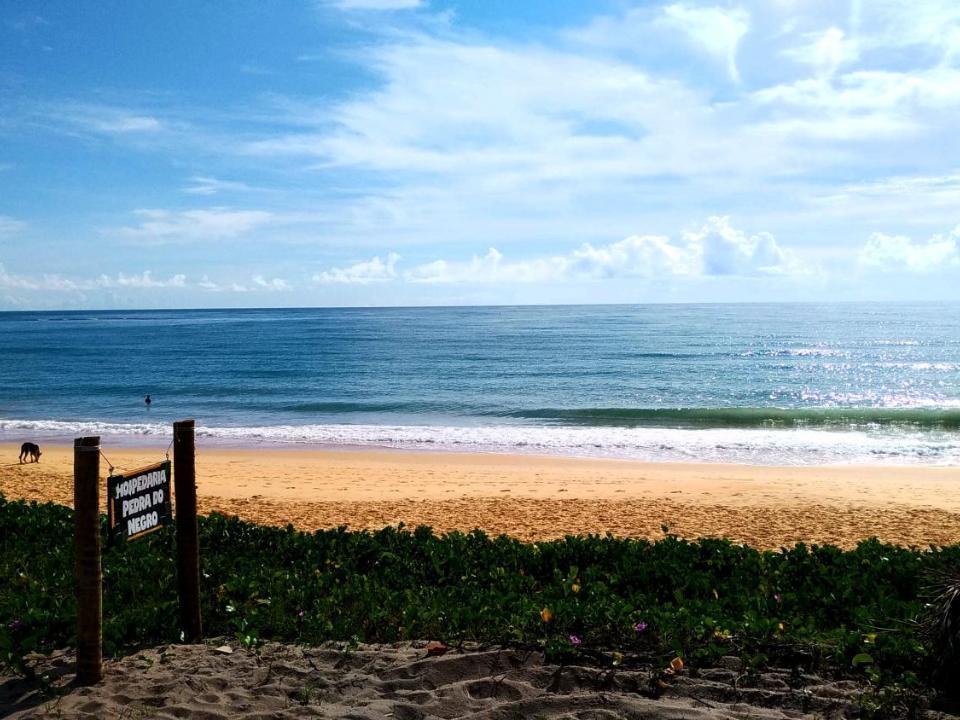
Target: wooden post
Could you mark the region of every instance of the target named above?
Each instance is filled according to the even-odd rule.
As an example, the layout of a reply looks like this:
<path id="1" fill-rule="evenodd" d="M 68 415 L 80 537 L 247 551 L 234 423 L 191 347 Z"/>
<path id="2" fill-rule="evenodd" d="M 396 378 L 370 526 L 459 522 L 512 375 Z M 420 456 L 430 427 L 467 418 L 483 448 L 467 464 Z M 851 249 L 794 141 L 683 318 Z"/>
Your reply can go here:
<path id="1" fill-rule="evenodd" d="M 82 685 L 92 685 L 102 680 L 102 575 L 99 507 L 99 471 L 100 437 L 83 437 L 75 439 L 74 449 L 75 573 L 77 604 L 78 639 L 77 656 L 77 682 Z"/>
<path id="2" fill-rule="evenodd" d="M 202 635 L 199 588 L 199 557 L 195 471 L 195 420 L 176 421 L 173 426 L 174 478 L 176 517 L 177 571 L 181 629 L 187 642 L 198 642 Z"/>

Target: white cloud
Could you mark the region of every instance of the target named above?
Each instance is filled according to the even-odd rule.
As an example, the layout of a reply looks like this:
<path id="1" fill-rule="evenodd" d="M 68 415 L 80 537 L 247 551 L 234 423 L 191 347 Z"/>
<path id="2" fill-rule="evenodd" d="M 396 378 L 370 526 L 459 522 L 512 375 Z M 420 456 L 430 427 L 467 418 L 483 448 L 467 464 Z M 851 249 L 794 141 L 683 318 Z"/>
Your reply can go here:
<path id="1" fill-rule="evenodd" d="M 868 12 L 858 17 L 862 37 L 865 44 L 873 48 L 891 48 L 895 49 L 912 48 L 923 51 L 931 50 L 938 55 L 936 62 L 949 62 L 955 58 L 960 46 L 960 5 L 954 0 L 925 0 L 918 2 L 911 0 L 871 0 L 867 5 Z"/>
<path id="2" fill-rule="evenodd" d="M 820 77 L 829 78 L 833 76 L 841 66 L 856 61 L 859 56 L 859 49 L 857 43 L 846 35 L 842 29 L 835 27 L 831 27 L 821 32 L 808 34 L 804 37 L 805 43 L 785 50 L 783 54 L 800 63 L 812 66 Z"/>
<path id="3" fill-rule="evenodd" d="M 941 175 L 925 176 L 894 176 L 873 181 L 843 185 L 837 188 L 835 193 L 827 194 L 824 199 L 841 198 L 855 196 L 876 198 L 886 202 L 902 198 L 912 199 L 918 196 L 941 196 L 946 200 L 960 206 L 960 172 Z"/>
<path id="4" fill-rule="evenodd" d="M 185 274 L 174 274 L 164 279 L 156 278 L 150 270 L 132 274 L 121 272 L 114 275 L 103 274 L 93 279 L 70 279 L 57 274 L 44 274 L 35 276 L 11 274 L 0 263 L 0 290 L 38 292 L 54 292 L 74 295 L 99 291 L 122 291 L 198 290 L 209 292 L 231 292 L 238 293 L 261 292 L 285 292 L 294 289 L 290 283 L 279 277 L 267 278 L 260 274 L 254 275 L 248 284 L 234 282 L 222 284 L 211 281 L 206 274 L 198 281 L 190 282 Z"/>
<path id="5" fill-rule="evenodd" d="M 836 185 L 822 190 L 811 198 L 811 211 L 823 220 L 827 215 L 856 219 L 856 225 L 881 226 L 902 226 L 903 218 L 910 218 L 924 232 L 955 222 L 960 201 L 960 173 L 948 172 L 936 175 L 891 176 L 865 182 Z"/>
<path id="6" fill-rule="evenodd" d="M 91 119 L 91 125 L 101 131 L 109 133 L 154 132 L 162 129 L 163 125 L 158 119 L 148 116 L 121 115 L 110 118 Z"/>
<path id="7" fill-rule="evenodd" d="M 561 256 L 514 262 L 504 262 L 502 253 L 494 248 L 490 248 L 484 256 L 475 256 L 469 261 L 455 261 L 439 260 L 419 265 L 403 275 L 408 282 L 437 284 L 444 283 L 468 284 L 479 283 L 543 283 L 557 281 L 565 275 L 567 260 Z"/>
<path id="8" fill-rule="evenodd" d="M 325 218 L 315 220 L 317 237 L 338 238 L 335 250 L 367 248 L 365 258 L 384 250 L 373 243 L 389 234 L 392 250 L 415 244 L 478 243 L 495 236 L 498 249 L 512 257 L 521 243 L 550 236 L 568 244 L 586 238 L 596 243 L 628 234 L 639 213 L 660 215 L 648 226 L 662 232 L 694 213 L 731 212 L 741 217 L 762 207 L 761 226 L 784 232 L 797 224 L 767 220 L 781 210 L 790 215 L 788 196 L 801 202 L 830 189 L 834 178 L 871 178 L 882 157 L 886 167 L 906 167 L 917 158 L 911 145 L 950 127 L 960 96 L 958 71 L 922 59 L 878 56 L 876 38 L 887 32 L 869 14 L 857 28 L 844 9 L 790 4 L 694 2 L 639 6 L 589 23 L 583 32 L 540 33 L 528 42 L 460 30 L 456 19 L 444 25 L 379 18 L 374 41 L 346 51 L 375 80 L 346 94 L 318 99 L 273 97 L 231 138 L 246 162 L 323 172 L 341 192 L 319 192 Z M 185 183 L 184 192 L 203 197 L 247 189 L 243 184 L 217 178 L 212 170 Z M 283 208 L 306 202 L 299 179 L 275 194 Z M 746 81 L 735 87 L 702 67 L 720 63 L 733 77 L 742 73 Z M 143 228 L 140 239 L 174 236 L 173 228 Z M 129 114 L 160 117 L 176 128 L 174 114 L 148 111 Z M 928 154 L 918 172 L 941 172 Z"/>
<path id="9" fill-rule="evenodd" d="M 686 246 L 673 244 L 668 237 L 647 235 L 643 236 L 631 236 L 623 240 L 606 245 L 596 246 L 586 243 L 567 257 L 565 270 L 567 274 L 591 277 L 655 277 L 659 275 L 689 275 L 697 273 L 695 258 Z"/>
<path id="10" fill-rule="evenodd" d="M 633 278 L 728 276 L 744 277 L 774 275 L 803 274 L 806 270 L 793 253 L 780 247 L 772 235 L 766 232 L 751 236 L 731 227 L 726 217 L 712 217 L 700 228 L 683 233 L 675 242 L 666 237 L 653 235 L 633 236 L 610 244 L 597 246 L 587 243 L 567 254 L 509 262 L 498 249 L 492 248 L 485 254 L 464 262 L 439 260 L 421 265 L 405 273 L 404 278 L 413 283 L 542 283 L 573 279 Z"/>
<path id="11" fill-rule="evenodd" d="M 129 275 L 121 272 L 114 276 L 102 274 L 95 279 L 73 279 L 65 278 L 58 274 L 44 274 L 33 276 L 9 274 L 0 263 L 0 288 L 37 291 L 77 292 L 101 289 L 114 289 L 129 288 L 144 289 L 167 288 L 183 288 L 188 286 L 185 274 L 176 274 L 165 280 L 155 279 L 150 271 Z"/>
<path id="12" fill-rule="evenodd" d="M 343 10 L 392 10 L 413 9 L 424 6 L 424 0 L 331 0 L 327 3 Z"/>
<path id="13" fill-rule="evenodd" d="M 634 10 L 553 43 L 510 43 L 457 34 L 395 33 L 357 57 L 381 82 L 336 103 L 287 105 L 289 126 L 302 127 L 242 144 L 245 152 L 260 157 L 293 158 L 326 172 L 374 172 L 382 182 L 361 203 L 404 194 L 413 197 L 393 219 L 399 224 L 415 220 L 438 230 L 449 218 L 436 216 L 439 208 L 465 207 L 470 225 L 493 204 L 510 205 L 533 226 L 536 220 L 548 223 L 557 206 L 593 193 L 627 203 L 635 181 L 651 178 L 682 179 L 686 196 L 698 192 L 696 182 L 721 195 L 733 181 L 754 189 L 772 180 L 815 172 L 819 180 L 836 167 L 851 169 L 876 160 L 866 143 L 917 138 L 934 113 L 943 113 L 943 123 L 960 95 L 960 77 L 951 68 L 863 69 L 857 40 L 833 21 L 820 31 L 796 31 L 779 43 L 808 54 L 811 74 L 798 77 L 796 65 L 759 68 L 766 82 L 755 89 L 727 88 L 718 101 L 699 72 L 684 82 L 691 41 L 711 57 L 720 58 L 736 76 L 738 57 L 745 68 L 756 59 L 747 43 L 752 22 L 771 22 L 764 12 L 676 3 L 660 10 Z M 623 47 L 627 41 L 652 47 L 645 56 L 633 54 Z M 629 27 L 608 40 L 607 30 L 618 23 Z"/>
<path id="14" fill-rule="evenodd" d="M 908 72 L 882 70 L 855 70 L 834 76 L 818 76 L 768 87 L 754 93 L 753 100 L 758 110 L 771 114 L 770 118 L 757 124 L 756 130 L 774 134 L 799 149 L 817 142 L 841 140 L 847 143 L 833 158 L 849 166 L 850 162 L 870 163 L 867 156 L 858 157 L 856 146 L 879 140 L 907 143 L 937 136 L 941 128 L 946 134 L 949 120 L 960 106 L 960 71 L 946 66 Z M 899 145 L 889 145 L 882 150 L 887 157 L 896 157 Z"/>
<path id="15" fill-rule="evenodd" d="M 384 261 L 377 255 L 370 260 L 359 262 L 343 268 L 335 268 L 315 274 L 313 278 L 314 283 L 358 284 L 362 285 L 394 279 L 397 277 L 396 264 L 400 259 L 400 255 L 396 253 L 389 253 Z"/>
<path id="16" fill-rule="evenodd" d="M 795 273 L 802 270 L 799 261 L 791 252 L 780 247 L 771 233 L 762 232 L 751 236 L 731 227 L 727 217 L 711 217 L 702 228 L 685 234 L 684 238 L 693 254 L 699 259 L 701 272 L 706 275 L 722 276 L 775 275 Z"/>
<path id="17" fill-rule="evenodd" d="M 66 102 L 59 107 L 45 108 L 44 113 L 64 120 L 72 126 L 99 133 L 110 135 L 131 135 L 155 133 L 168 129 L 164 122 L 152 115 L 113 105 L 102 105 L 86 103 Z"/>
<path id="18" fill-rule="evenodd" d="M 947 235 L 938 234 L 930 238 L 925 242 L 914 242 L 911 238 L 900 235 L 889 235 L 882 233 L 874 233 L 861 250 L 859 256 L 860 265 L 864 268 L 890 272 L 930 273 L 960 267 L 960 225 Z"/>
<path id="19" fill-rule="evenodd" d="M 194 195 L 211 196 L 224 192 L 247 191 L 251 189 L 249 186 L 242 182 L 228 181 L 220 180 L 216 178 L 203 176 L 194 176 L 189 179 L 190 184 L 183 188 L 183 192 Z"/>
<path id="20" fill-rule="evenodd" d="M 538 210 L 541 191 L 557 197 L 556 188 L 575 194 L 600 182 L 615 190 L 635 179 L 662 176 L 693 178 L 750 174 L 764 170 L 779 172 L 790 165 L 779 137 L 731 123 L 727 106 L 712 108 L 704 95 L 671 77 L 651 74 L 637 65 L 617 59 L 546 49 L 540 46 L 516 47 L 417 36 L 372 49 L 369 67 L 383 78 L 382 86 L 323 109 L 300 109 L 290 122 L 304 124 L 304 131 L 277 135 L 244 144 L 245 152 L 257 156 L 300 158 L 325 170 L 361 170 L 382 173 L 389 182 L 403 185 L 408 173 L 416 173 L 420 183 L 450 196 L 450 204 L 496 196 L 502 202 L 506 192 L 517 191 L 510 201 L 524 204 L 528 214 Z M 812 161 L 810 152 L 801 155 L 804 162 Z"/>
<path id="21" fill-rule="evenodd" d="M 96 280 L 96 286 L 104 288 L 164 288 L 173 287 L 182 288 L 186 286 L 186 275 L 177 273 L 166 280 L 158 280 L 152 277 L 152 272 L 148 270 L 139 274 L 127 275 L 121 272 L 114 277 L 102 275 Z"/>
<path id="22" fill-rule="evenodd" d="M 280 278 L 274 278 L 267 280 L 260 274 L 253 276 L 252 281 L 255 288 L 263 290 L 276 291 L 286 291 L 291 289 L 291 286 L 284 280 Z"/>
<path id="23" fill-rule="evenodd" d="M 282 278 L 267 279 L 261 274 L 254 275 L 251 279 L 249 284 L 235 282 L 219 283 L 212 280 L 205 273 L 195 285 L 198 289 L 208 292 L 218 293 L 222 292 L 245 293 L 266 291 L 271 292 L 293 290 L 292 285 Z"/>
<path id="24" fill-rule="evenodd" d="M 909 106 L 921 106 L 930 109 L 944 109 L 957 104 L 960 99 L 960 70 L 939 67 L 923 71 L 905 72 L 874 70 L 857 70 L 841 75 L 833 81 L 822 78 L 810 78 L 791 83 L 772 86 L 757 92 L 754 98 L 764 104 L 784 103 L 783 105 L 820 111 L 863 113 L 875 112 L 894 120 L 894 113 L 909 110 Z M 902 127 L 913 127 L 914 122 L 896 124 Z M 909 119 L 909 112 L 903 115 Z"/>
<path id="25" fill-rule="evenodd" d="M 12 290 L 37 290 L 68 291 L 81 289 L 78 284 L 55 274 L 44 274 L 36 277 L 17 275 L 8 273 L 4 266 L 0 263 L 0 288 Z"/>
<path id="26" fill-rule="evenodd" d="M 298 259 L 317 257 L 304 248 L 313 241 L 325 256 L 351 259 L 290 280 L 304 294 L 313 274 L 313 293 L 336 296 L 339 287 L 408 282 L 492 281 L 531 284 L 576 278 L 745 276 L 799 273 L 797 259 L 764 233 L 749 235 L 718 222 L 681 234 L 674 232 L 688 218 L 725 212 L 791 241 L 812 264 L 823 257 L 854 270 L 869 226 L 920 239 L 957 221 L 951 207 L 958 202 L 956 119 L 960 107 L 959 4 L 951 0 L 810 3 L 797 0 L 668 0 L 664 3 L 614 3 L 610 14 L 558 32 L 542 24 L 504 35 L 469 27 L 469 14 L 324 14 L 323 20 L 361 29 L 333 47 L 307 48 L 322 64 L 298 67 L 298 74 L 329 72 L 329 62 L 356 62 L 359 81 L 323 97 L 300 84 L 296 98 L 267 95 L 196 109 L 165 95 L 130 96 L 113 106 L 44 103 L 41 110 L 0 107 L 3 129 L 15 126 L 6 108 L 29 116 L 15 128 L 37 133 L 53 128 L 105 151 L 163 153 L 169 167 L 202 168 L 203 173 L 173 184 L 198 202 L 160 203 L 108 232 L 145 244 L 231 240 L 248 234 L 283 245 Z M 250 263 L 228 278 L 216 274 L 191 286 L 208 290 L 264 291 L 276 270 Z M 900 240 L 876 242 L 863 267 L 891 264 L 891 256 L 928 257 L 930 247 Z M 312 0 L 315 7 L 378 10 L 431 6 L 414 0 Z M 184 205 L 247 205 L 227 193 L 254 190 L 236 179 L 275 188 L 257 196 L 258 210 L 222 206 L 183 211 Z M 892 169 L 917 173 L 913 178 L 884 178 Z M 429 302 L 433 289 L 406 288 Z M 641 218 L 646 234 L 629 236 Z M 408 260 L 390 261 L 395 248 Z"/>
<path id="27" fill-rule="evenodd" d="M 727 72 L 733 80 L 739 81 L 740 77 L 736 62 L 737 50 L 740 41 L 750 28 L 750 16 L 746 11 L 740 8 L 729 10 L 717 7 L 698 7 L 682 2 L 665 7 L 659 23 L 680 30 L 687 35 L 691 42 L 726 65 Z"/>
<path id="28" fill-rule="evenodd" d="M 205 209 L 178 211 L 158 209 L 140 209 L 133 212 L 143 220 L 137 225 L 119 228 L 114 231 L 119 236 L 149 243 L 187 242 L 236 238 L 263 226 L 274 219 L 274 215 L 270 212 L 258 210 L 233 210 L 221 207 L 214 207 Z"/>

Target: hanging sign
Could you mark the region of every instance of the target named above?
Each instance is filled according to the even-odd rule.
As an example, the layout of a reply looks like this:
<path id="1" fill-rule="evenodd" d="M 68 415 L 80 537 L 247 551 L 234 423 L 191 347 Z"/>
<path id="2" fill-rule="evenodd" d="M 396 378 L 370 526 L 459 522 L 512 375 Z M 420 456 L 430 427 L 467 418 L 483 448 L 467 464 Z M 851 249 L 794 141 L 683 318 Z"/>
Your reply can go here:
<path id="1" fill-rule="evenodd" d="M 165 461 L 120 475 L 113 475 L 108 478 L 108 522 L 111 541 L 128 542 L 145 536 L 169 523 L 172 518 L 170 491 L 171 462 Z"/>

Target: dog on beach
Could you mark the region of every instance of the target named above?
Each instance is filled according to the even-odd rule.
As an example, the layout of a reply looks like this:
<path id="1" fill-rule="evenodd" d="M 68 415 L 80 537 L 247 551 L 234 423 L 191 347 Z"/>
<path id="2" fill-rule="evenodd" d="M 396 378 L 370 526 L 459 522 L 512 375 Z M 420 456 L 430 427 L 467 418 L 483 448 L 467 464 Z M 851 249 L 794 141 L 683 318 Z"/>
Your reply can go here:
<path id="1" fill-rule="evenodd" d="M 29 457 L 33 463 L 39 462 L 40 455 L 42 454 L 38 445 L 30 442 L 24 442 L 21 447 L 19 461 L 22 465 Z"/>

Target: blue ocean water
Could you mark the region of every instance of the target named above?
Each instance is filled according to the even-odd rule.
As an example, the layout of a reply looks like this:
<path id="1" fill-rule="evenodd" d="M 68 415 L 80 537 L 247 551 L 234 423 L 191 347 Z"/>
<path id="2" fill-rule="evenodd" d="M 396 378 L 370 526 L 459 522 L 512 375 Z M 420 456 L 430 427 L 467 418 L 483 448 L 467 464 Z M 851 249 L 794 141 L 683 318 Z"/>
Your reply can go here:
<path id="1" fill-rule="evenodd" d="M 752 305 L 684 305 L 59 312 L 0 312 L 0 437 L 8 439 L 69 439 L 84 432 L 120 439 L 167 437 L 171 420 L 196 416 L 205 442 L 265 442 L 503 452 L 778 464 L 886 462 L 960 465 L 960 306 L 931 304 L 760 304 Z M 141 399 L 149 392 L 155 402 L 148 410 Z"/>

